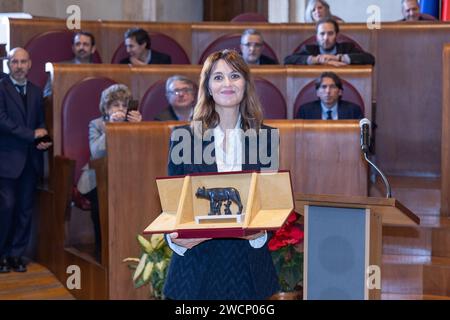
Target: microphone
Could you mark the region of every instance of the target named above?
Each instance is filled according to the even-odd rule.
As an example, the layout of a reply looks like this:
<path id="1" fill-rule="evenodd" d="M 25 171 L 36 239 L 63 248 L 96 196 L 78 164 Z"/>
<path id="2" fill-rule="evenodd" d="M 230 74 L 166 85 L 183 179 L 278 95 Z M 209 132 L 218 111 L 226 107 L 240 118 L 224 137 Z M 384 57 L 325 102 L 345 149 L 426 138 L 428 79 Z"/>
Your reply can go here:
<path id="1" fill-rule="evenodd" d="M 381 177 L 385 186 L 386 190 L 386 198 L 391 198 L 392 195 L 391 191 L 391 187 L 385 175 L 368 157 L 370 142 L 370 135 L 371 121 L 366 118 L 360 120 L 359 124 L 361 131 L 360 139 L 361 151 L 363 152 L 365 160 L 376 170 Z"/>
<path id="2" fill-rule="evenodd" d="M 370 140 L 370 133 L 371 121 L 366 118 L 360 120 L 359 125 L 361 129 L 361 136 L 360 140 L 361 148 L 362 152 L 367 153 L 369 152 Z"/>

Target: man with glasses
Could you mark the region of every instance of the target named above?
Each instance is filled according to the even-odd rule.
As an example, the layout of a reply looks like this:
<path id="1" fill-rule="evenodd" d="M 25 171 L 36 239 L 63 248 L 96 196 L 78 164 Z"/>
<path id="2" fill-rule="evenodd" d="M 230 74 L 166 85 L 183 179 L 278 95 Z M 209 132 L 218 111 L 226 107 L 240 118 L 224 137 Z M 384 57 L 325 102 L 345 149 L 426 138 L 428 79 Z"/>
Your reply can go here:
<path id="1" fill-rule="evenodd" d="M 190 121 L 192 117 L 192 114 L 196 98 L 196 84 L 185 76 L 175 75 L 167 79 L 166 84 L 166 96 L 169 106 L 156 116 L 153 120 L 162 121 L 178 120 L 181 121 Z"/>
<path id="2" fill-rule="evenodd" d="M 253 29 L 246 29 L 241 36 L 241 42 L 240 47 L 242 56 L 245 62 L 250 65 L 259 64 L 259 65 L 278 64 L 273 59 L 262 54 L 263 49 L 264 45 L 264 41 L 261 33 Z"/>
<path id="3" fill-rule="evenodd" d="M 319 100 L 302 105 L 299 109 L 295 117 L 296 119 L 325 120 L 359 119 L 363 118 L 362 110 L 361 107 L 355 104 L 341 99 L 343 88 L 341 79 L 334 72 L 323 72 L 315 83 L 316 93 Z"/>

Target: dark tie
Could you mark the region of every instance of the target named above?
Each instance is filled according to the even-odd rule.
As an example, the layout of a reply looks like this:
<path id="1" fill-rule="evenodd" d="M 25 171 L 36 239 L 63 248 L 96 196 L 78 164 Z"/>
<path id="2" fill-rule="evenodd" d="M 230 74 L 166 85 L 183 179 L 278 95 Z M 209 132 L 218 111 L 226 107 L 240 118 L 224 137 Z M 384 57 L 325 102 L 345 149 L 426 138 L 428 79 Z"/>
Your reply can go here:
<path id="1" fill-rule="evenodd" d="M 20 95 L 23 96 L 25 95 L 25 85 L 21 85 L 15 84 L 15 86 L 19 91 Z"/>
<path id="2" fill-rule="evenodd" d="M 333 120 L 332 115 L 332 111 L 330 110 L 327 111 L 327 116 L 326 120 Z"/>
<path id="3" fill-rule="evenodd" d="M 18 89 L 23 102 L 25 109 L 27 108 L 27 99 L 25 93 L 25 85 L 21 85 L 15 84 L 15 87 Z"/>

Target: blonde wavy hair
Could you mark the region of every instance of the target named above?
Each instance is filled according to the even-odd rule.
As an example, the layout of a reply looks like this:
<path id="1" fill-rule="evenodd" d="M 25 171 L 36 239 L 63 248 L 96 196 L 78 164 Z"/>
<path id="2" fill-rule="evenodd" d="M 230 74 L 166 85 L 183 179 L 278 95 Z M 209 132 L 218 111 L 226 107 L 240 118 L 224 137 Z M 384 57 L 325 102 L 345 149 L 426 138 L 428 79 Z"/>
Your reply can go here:
<path id="1" fill-rule="evenodd" d="M 212 70 L 219 60 L 223 60 L 235 71 L 239 72 L 244 78 L 246 83 L 243 98 L 240 104 L 240 112 L 242 124 L 242 129 L 246 130 L 252 128 L 258 132 L 261 127 L 263 119 L 261 104 L 255 90 L 253 79 L 248 66 L 238 52 L 234 50 L 226 49 L 221 51 L 215 52 L 208 56 L 201 71 L 199 87 L 197 103 L 195 106 L 193 116 L 192 129 L 195 121 L 201 121 L 203 130 L 215 128 L 220 122 L 219 114 L 215 110 L 215 102 L 209 90 L 209 82 Z"/>

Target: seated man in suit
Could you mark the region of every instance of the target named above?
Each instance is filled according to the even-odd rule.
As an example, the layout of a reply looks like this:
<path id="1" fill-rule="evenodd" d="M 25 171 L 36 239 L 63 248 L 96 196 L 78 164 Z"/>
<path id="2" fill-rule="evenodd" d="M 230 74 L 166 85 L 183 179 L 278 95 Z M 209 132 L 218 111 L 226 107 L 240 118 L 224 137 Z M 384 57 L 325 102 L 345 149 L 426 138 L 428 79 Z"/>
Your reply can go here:
<path id="1" fill-rule="evenodd" d="M 253 29 L 246 29 L 241 36 L 241 42 L 240 46 L 241 50 L 241 54 L 245 62 L 250 65 L 255 64 L 263 65 L 266 64 L 278 64 L 273 59 L 269 57 L 262 54 L 263 49 L 264 45 L 264 41 L 261 33 Z"/>
<path id="2" fill-rule="evenodd" d="M 144 29 L 140 28 L 131 28 L 125 32 L 124 39 L 125 37 L 125 46 L 129 57 L 125 58 L 120 61 L 121 64 L 143 65 L 150 64 L 171 64 L 171 58 L 168 54 L 161 53 L 151 49 L 151 40 L 149 35 Z"/>
<path id="3" fill-rule="evenodd" d="M 72 51 L 74 55 L 73 59 L 65 61 L 58 63 L 77 64 L 86 64 L 93 63 L 93 56 L 96 50 L 95 42 L 95 38 L 92 33 L 80 31 L 74 34 L 72 45 Z M 50 96 L 52 93 L 51 79 L 50 75 L 44 89 L 43 94 L 44 97 Z"/>
<path id="4" fill-rule="evenodd" d="M 429 15 L 425 15 L 420 13 L 419 5 L 417 0 L 402 0 L 401 4 L 402 8 L 402 11 L 403 19 L 399 21 L 426 21 L 435 20 L 434 16 Z"/>
<path id="5" fill-rule="evenodd" d="M 361 107 L 355 104 L 341 99 L 343 88 L 341 79 L 334 72 L 323 72 L 315 83 L 316 93 L 319 99 L 319 100 L 302 105 L 295 116 L 296 119 L 336 120 L 349 119 L 361 119 L 363 116 Z"/>
<path id="6" fill-rule="evenodd" d="M 196 98 L 196 84 L 186 77 L 179 75 L 175 75 L 167 79 L 166 84 L 166 96 L 169 106 L 156 116 L 153 120 L 162 121 L 177 120 L 184 121 L 189 121 L 191 120 Z"/>
<path id="7" fill-rule="evenodd" d="M 342 66 L 351 64 L 356 65 L 368 64 L 375 65 L 375 58 L 369 53 L 362 51 L 356 47 L 353 43 L 347 42 L 338 43 L 336 40 L 339 32 L 339 26 L 337 22 L 329 17 L 318 22 L 316 26 L 316 36 L 317 44 L 313 45 L 305 45 L 298 52 L 286 57 L 284 61 L 285 64 L 316 65 L 323 65 Z"/>

